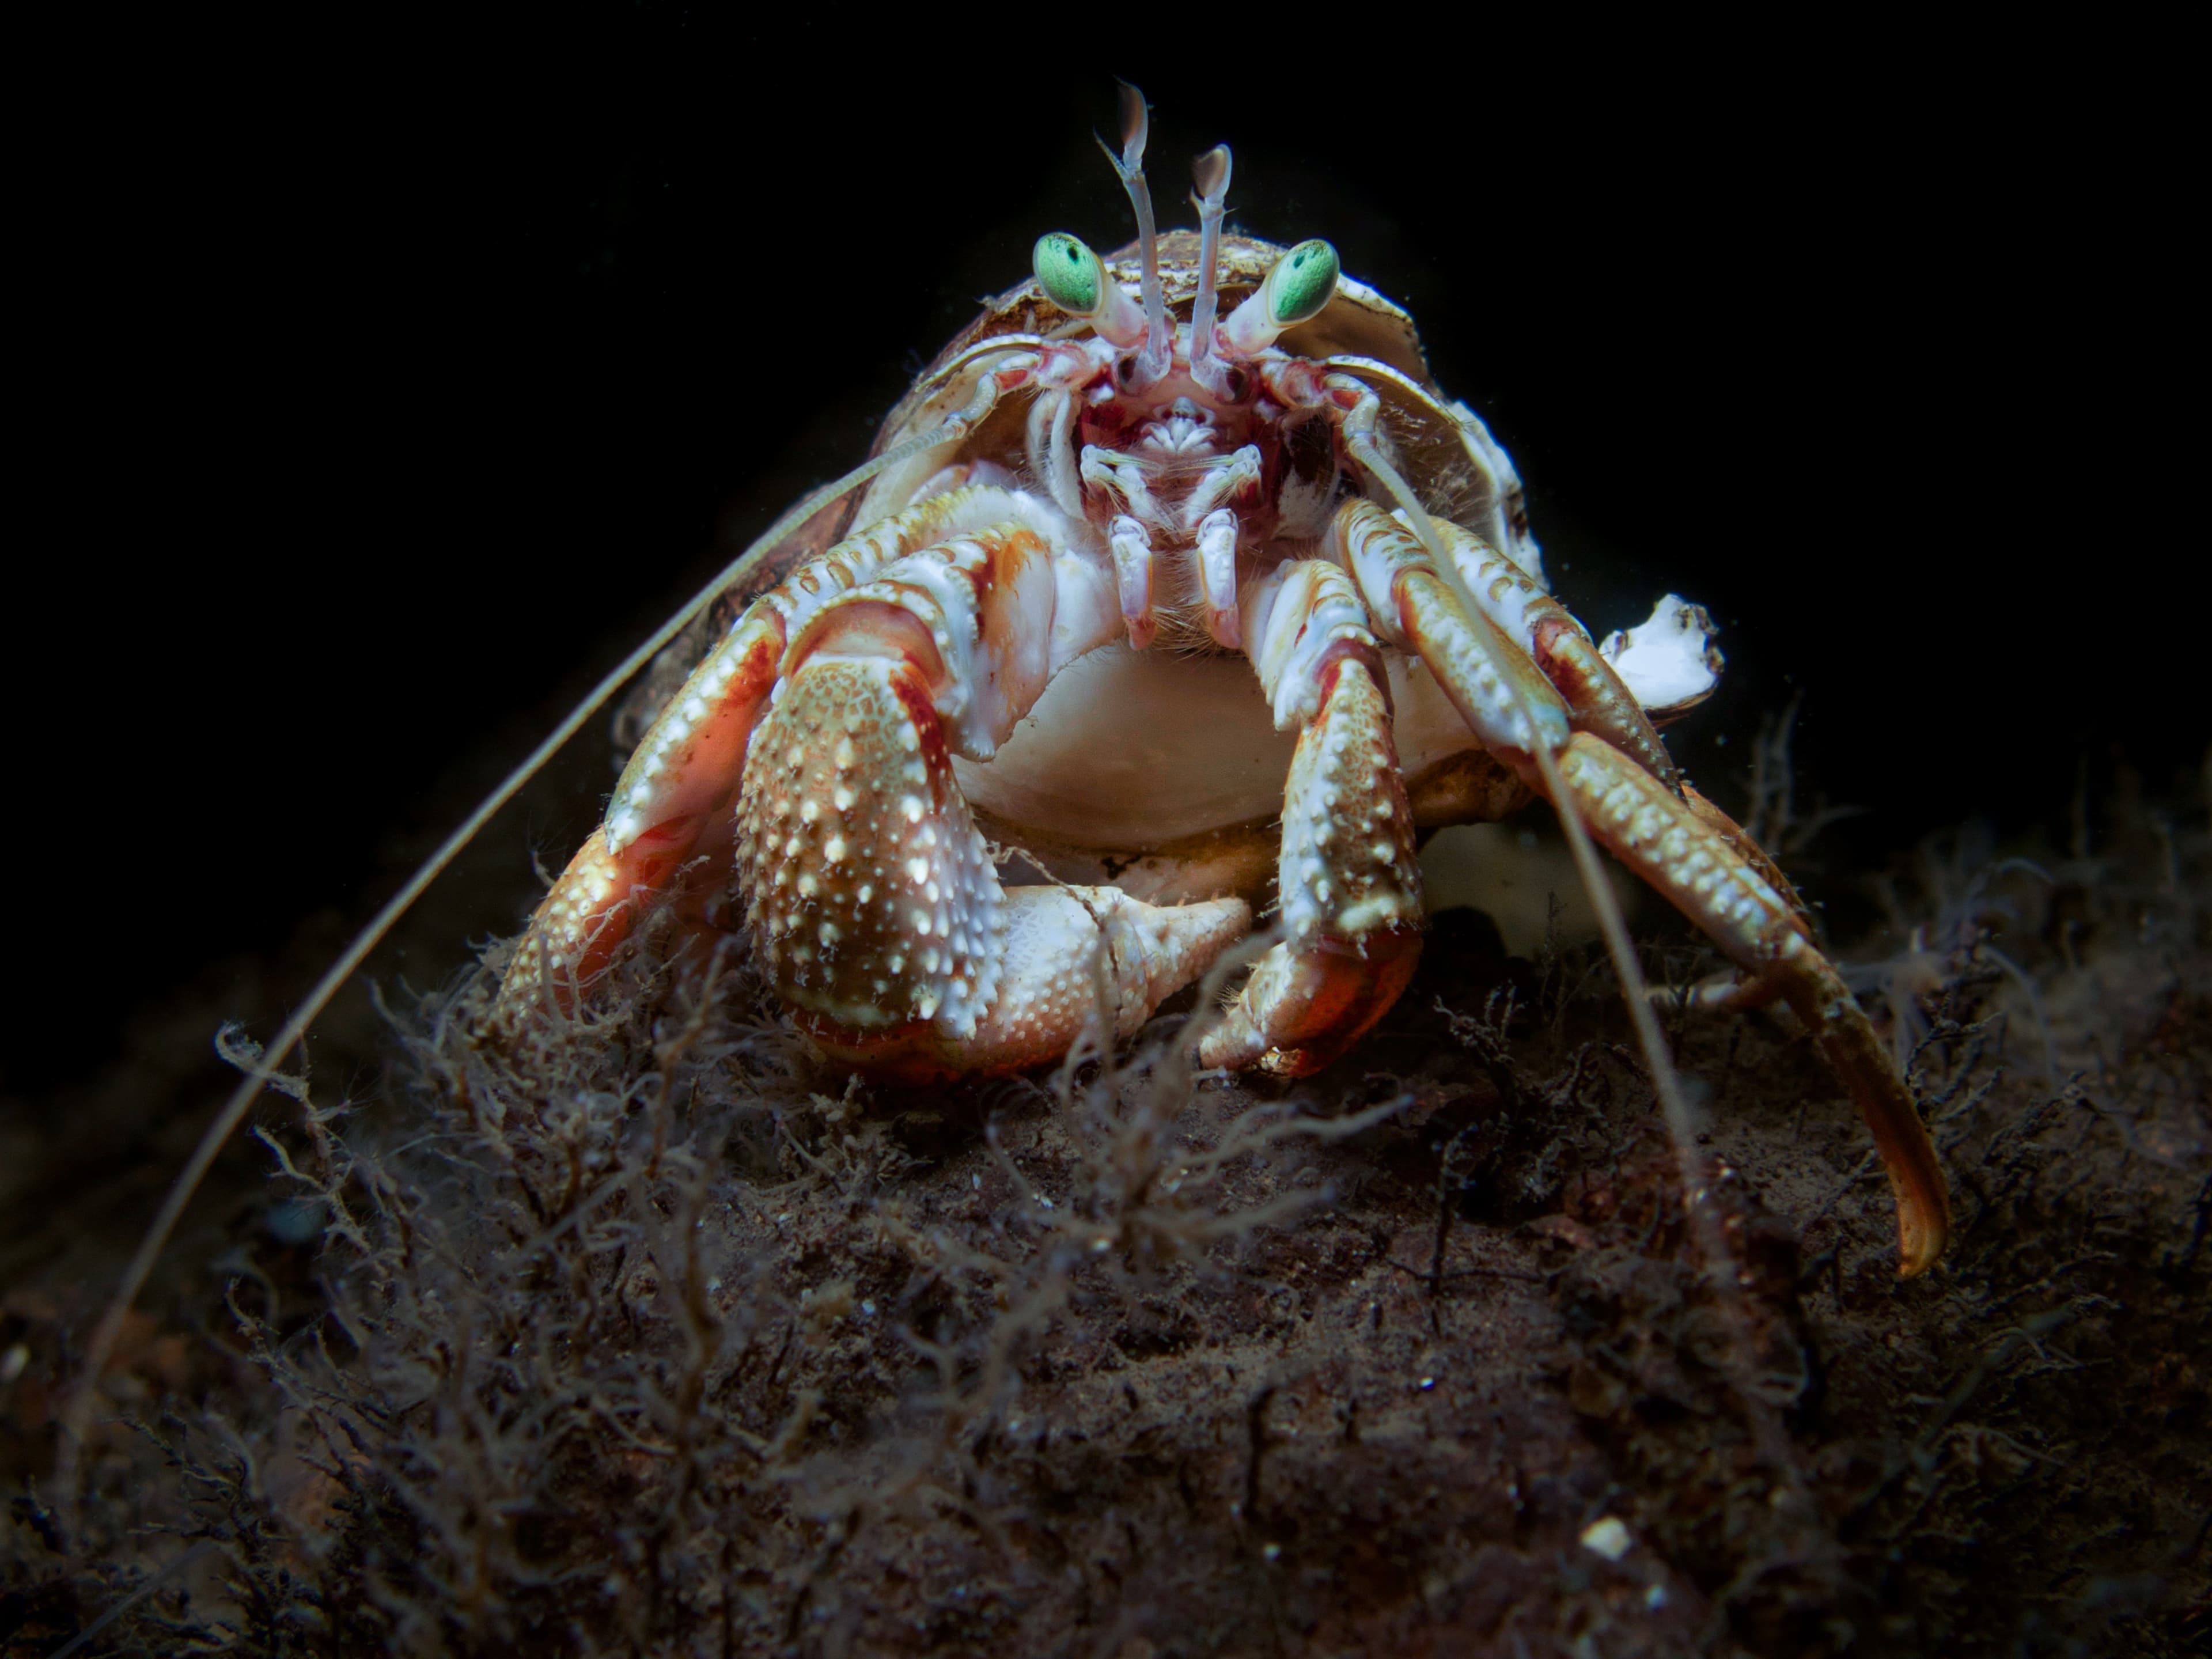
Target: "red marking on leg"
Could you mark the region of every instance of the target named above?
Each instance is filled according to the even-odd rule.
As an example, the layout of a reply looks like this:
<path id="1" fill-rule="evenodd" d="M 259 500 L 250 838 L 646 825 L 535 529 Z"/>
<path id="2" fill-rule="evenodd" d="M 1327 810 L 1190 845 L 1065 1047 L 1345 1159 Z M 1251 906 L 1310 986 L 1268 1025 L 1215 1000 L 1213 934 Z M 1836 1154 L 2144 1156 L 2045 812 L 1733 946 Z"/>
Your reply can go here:
<path id="1" fill-rule="evenodd" d="M 1581 635 L 1571 622 L 1563 617 L 1552 616 L 1539 621 L 1533 631 L 1532 649 L 1537 661 L 1550 678 L 1558 672 L 1571 672 L 1570 667 L 1554 651 L 1555 643 L 1562 634 Z"/>
<path id="2" fill-rule="evenodd" d="M 1304 1075 L 1325 1066 L 1349 1049 L 1394 1006 L 1417 968 L 1424 939 L 1419 929 L 1401 927 L 1365 936 L 1357 946 L 1334 939 L 1319 939 L 1310 948 L 1309 959 L 1318 968 L 1320 982 L 1294 1036 L 1278 1040 L 1278 1048 L 1297 1052 L 1296 1069 L 1268 1068 L 1284 1075 Z"/>
<path id="3" fill-rule="evenodd" d="M 945 681 L 946 667 L 927 627 L 909 610 L 891 601 L 871 598 L 846 600 L 824 608 L 803 630 L 787 652 L 781 672 L 787 683 L 811 658 L 825 653 L 904 659 L 935 686 Z"/>
<path id="4" fill-rule="evenodd" d="M 934 805 L 942 809 L 948 797 L 955 787 L 950 754 L 931 693 L 913 672 L 895 672 L 890 678 L 890 687 L 918 735 L 921 759 L 929 774 Z"/>
<path id="5" fill-rule="evenodd" d="M 1572 618 L 1559 611 L 1540 617 L 1534 630 L 1532 656 L 1544 678 L 1563 696 L 1577 728 L 1597 735 L 1673 788 L 1680 781 L 1680 772 L 1641 705 Z"/>
<path id="6" fill-rule="evenodd" d="M 1318 690 L 1318 706 L 1325 708 L 1333 695 L 1343 667 L 1347 661 L 1358 663 L 1366 669 L 1370 681 L 1380 696 L 1386 714 L 1395 715 L 1388 678 L 1378 648 L 1367 641 L 1346 638 L 1334 641 L 1321 653 L 1314 678 Z"/>
<path id="7" fill-rule="evenodd" d="M 1398 927 L 1370 933 L 1356 943 L 1335 938 L 1312 938 L 1297 950 L 1279 945 L 1268 954 L 1222 1023 L 1201 1044 L 1200 1059 L 1205 1065 L 1257 1066 L 1273 1075 L 1292 1078 L 1309 1075 L 1333 1062 L 1369 1031 L 1401 996 L 1418 965 L 1423 935 L 1415 927 Z"/>
<path id="8" fill-rule="evenodd" d="M 1024 623 L 1018 594 L 1033 565 L 1049 560 L 1049 549 L 1033 532 L 1019 528 L 982 544 L 989 555 L 983 570 L 969 573 L 975 587 L 978 628 L 986 663 L 996 663 L 1018 653 L 1024 642 L 1018 635 Z"/>

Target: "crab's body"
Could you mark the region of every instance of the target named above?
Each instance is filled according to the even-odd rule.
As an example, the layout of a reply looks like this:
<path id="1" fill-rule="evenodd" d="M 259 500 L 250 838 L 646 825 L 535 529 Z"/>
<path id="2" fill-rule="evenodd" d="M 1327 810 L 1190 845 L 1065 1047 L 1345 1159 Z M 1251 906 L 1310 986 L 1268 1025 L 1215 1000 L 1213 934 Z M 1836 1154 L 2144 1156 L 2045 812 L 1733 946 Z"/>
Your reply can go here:
<path id="1" fill-rule="evenodd" d="M 1101 472 L 1128 475 L 1153 562 L 1152 635 L 1139 649 L 1125 635 L 1071 662 L 990 759 L 953 758 L 954 776 L 987 834 L 1024 849 L 1065 880 L 1106 884 L 1155 902 L 1235 891 L 1257 902 L 1273 877 L 1276 820 L 1297 733 L 1279 728 L 1247 659 L 1206 631 L 1196 520 L 1220 505 L 1217 480 L 1246 456 L 1250 474 L 1237 524 L 1237 574 L 1245 580 L 1313 553 L 1324 524 L 1328 479 L 1300 475 L 1291 425 L 1259 402 L 1221 406 L 1189 376 L 1189 306 L 1197 289 L 1198 238 L 1184 233 L 1160 239 L 1164 297 L 1178 322 L 1170 374 L 1139 395 L 1115 394 L 1077 413 L 1070 436 L 1085 518 L 1105 544 L 1128 501 Z M 1413 658 L 1389 653 L 1398 752 L 1409 776 L 1476 744 Z M 1346 282 L 1337 303 L 1297 333 L 1322 336 L 1296 342 L 1314 356 L 1357 345 L 1388 351 L 1394 366 L 1425 382 L 1410 319 L 1370 289 Z M 945 355 L 951 358 L 1000 335 L 1038 332 L 1048 306 L 1034 279 L 994 302 Z M 988 425 L 961 453 L 992 476 L 1035 480 L 1024 422 Z M 1224 299 L 1254 289 L 1284 250 L 1251 239 L 1226 235 L 1219 253 Z M 957 380 L 941 396 L 895 413 L 883 439 L 895 443 L 969 396 Z M 919 466 L 878 482 L 870 497 L 886 507 L 917 486 Z M 1135 286 L 1138 258 L 1133 248 L 1107 262 L 1109 272 Z M 1335 329 L 1339 309 L 1358 312 L 1366 328 Z M 1093 455 L 1091 480 L 1079 477 L 1085 453 Z"/>
<path id="2" fill-rule="evenodd" d="M 1718 665 L 1700 612 L 1668 596 L 1646 628 L 1598 647 L 1549 594 L 1512 465 L 1478 418 L 1433 386 L 1409 317 L 1337 270 L 1325 243 L 1288 251 L 1219 230 L 1226 151 L 1201 161 L 1202 234 L 1151 234 L 1139 112 L 1121 163 L 1144 234 L 1110 262 L 1064 237 L 1039 243 L 1037 277 L 991 303 L 887 420 L 867 484 L 776 551 L 771 586 L 722 611 L 631 758 L 605 818 L 540 908 L 503 984 L 495 1025 L 583 994 L 641 904 L 673 896 L 692 926 L 745 927 L 764 975 L 828 1054 L 882 1077 L 1006 1072 L 1057 1059 L 1097 1027 L 1102 996 L 1125 1035 L 1276 907 L 1279 935 L 1200 1047 L 1206 1064 L 1304 1074 L 1344 1052 L 1403 990 L 1420 948 L 1420 835 L 1547 796 L 1706 929 L 1758 985 L 1785 995 L 1817 1033 L 1874 1127 L 1898 1187 L 1909 1269 L 1941 1249 L 1942 1187 L 1908 1093 L 1805 926 L 1787 884 L 1744 835 L 1680 779 L 1655 728 L 1709 692 Z M 1014 886 L 999 866 L 1011 847 L 1058 879 Z"/>
<path id="3" fill-rule="evenodd" d="M 100 1376 L 139 1290 L 214 1155 L 338 988 L 476 832 L 629 676 L 697 617 L 708 626 L 654 660 L 649 720 L 599 826 L 569 862 L 513 955 L 482 1035 L 501 1043 L 584 998 L 641 910 L 667 904 L 684 927 L 745 933 L 765 979 L 827 1054 L 881 1077 L 1007 1073 L 1130 1033 L 1273 909 L 1277 935 L 1220 1018 L 1196 1022 L 1203 1064 L 1301 1075 L 1340 1054 L 1391 1006 L 1412 975 L 1425 921 L 1417 844 L 1425 829 L 1501 815 L 1540 795 L 1559 810 L 1663 1096 L 1672 1074 L 1589 843 L 1600 843 L 1708 933 L 1744 975 L 1723 1001 L 1788 1000 L 1850 1091 L 1881 1150 L 1897 1199 L 1902 1272 L 1920 1273 L 1941 1255 L 1948 1222 L 1945 1182 L 1908 1087 L 1813 935 L 1788 884 L 1747 836 L 1681 780 L 1655 728 L 1708 692 L 1718 667 L 1702 612 L 1668 596 L 1645 626 L 1599 647 L 1548 592 L 1512 465 L 1476 416 L 1432 385 L 1410 318 L 1339 270 L 1325 242 L 1284 249 L 1221 231 L 1229 152 L 1199 158 L 1200 233 L 1157 236 L 1143 173 L 1144 104 L 1125 87 L 1120 172 L 1137 213 L 1139 241 L 1109 264 L 1066 235 L 1039 241 L 1035 278 L 992 303 L 894 410 L 869 461 L 807 499 L 608 678 L 432 855 L 314 988 L 220 1114 L 164 1203 L 89 1345 L 85 1376 Z M 998 868 L 1012 846 L 1059 879 L 1013 888 Z M 76 1444 L 99 1397 L 88 1385 L 69 1407 Z"/>

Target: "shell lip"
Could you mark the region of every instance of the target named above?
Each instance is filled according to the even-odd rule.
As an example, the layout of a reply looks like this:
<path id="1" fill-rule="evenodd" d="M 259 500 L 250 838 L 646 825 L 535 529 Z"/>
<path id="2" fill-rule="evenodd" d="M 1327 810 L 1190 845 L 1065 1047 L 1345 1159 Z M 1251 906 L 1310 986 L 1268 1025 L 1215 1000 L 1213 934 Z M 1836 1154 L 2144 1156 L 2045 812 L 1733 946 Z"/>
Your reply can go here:
<path id="1" fill-rule="evenodd" d="M 1708 699 L 1717 688 L 1726 661 L 1713 641 L 1718 631 L 1706 610 L 1670 592 L 1657 600 L 1650 617 L 1633 629 L 1613 632 L 1597 648 L 1656 724 L 1677 719 Z"/>

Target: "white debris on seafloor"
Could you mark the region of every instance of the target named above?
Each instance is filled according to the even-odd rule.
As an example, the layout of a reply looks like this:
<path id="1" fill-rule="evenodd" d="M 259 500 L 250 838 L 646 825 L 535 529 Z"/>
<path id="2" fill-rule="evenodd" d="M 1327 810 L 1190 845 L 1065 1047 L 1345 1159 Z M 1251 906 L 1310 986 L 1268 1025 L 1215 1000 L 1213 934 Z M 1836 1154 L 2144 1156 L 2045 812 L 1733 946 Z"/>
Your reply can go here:
<path id="1" fill-rule="evenodd" d="M 1680 713 L 1711 695 L 1725 661 L 1712 642 L 1717 629 L 1706 611 L 1671 592 L 1659 599 L 1650 618 L 1632 629 L 1611 634 L 1598 648 L 1639 702 L 1655 717 Z"/>
<path id="2" fill-rule="evenodd" d="M 1625 1524 L 1616 1517 L 1607 1516 L 1593 1522 L 1581 1533 L 1580 1540 L 1583 1547 L 1612 1562 L 1619 1562 L 1632 1547 L 1632 1538 Z"/>

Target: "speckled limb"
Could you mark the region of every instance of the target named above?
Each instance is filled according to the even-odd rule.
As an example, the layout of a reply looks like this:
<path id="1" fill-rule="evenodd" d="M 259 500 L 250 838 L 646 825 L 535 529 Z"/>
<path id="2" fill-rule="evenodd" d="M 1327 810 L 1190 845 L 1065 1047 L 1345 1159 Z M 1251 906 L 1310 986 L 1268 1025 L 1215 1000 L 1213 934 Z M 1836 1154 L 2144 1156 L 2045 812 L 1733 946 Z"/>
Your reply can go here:
<path id="1" fill-rule="evenodd" d="M 749 750 L 738 811 L 737 874 L 763 974 L 823 1050 L 878 1075 L 913 1078 L 1020 1070 L 1068 1053 L 1105 1012 L 1115 1035 L 1126 1035 L 1249 927 L 1249 909 L 1238 899 L 1156 908 L 1108 888 L 1003 889 L 952 771 L 951 755 L 988 760 L 1061 666 L 1123 628 L 1112 572 L 1053 545 L 1048 520 L 1035 514 L 911 553 L 823 605 L 793 639 L 775 703 Z"/>
<path id="2" fill-rule="evenodd" d="M 1433 524 L 1475 606 L 1528 654 L 1563 699 L 1575 729 L 1595 733 L 1673 787 L 1680 787 L 1680 774 L 1643 707 L 1590 639 L 1580 622 L 1514 562 L 1458 525 L 1439 519 Z M 1362 514 L 1348 514 L 1340 516 L 1340 535 L 1357 534 Z M 1358 502 L 1366 514 L 1379 514 L 1380 509 Z"/>
<path id="3" fill-rule="evenodd" d="M 686 863 L 728 853 L 733 836 L 732 816 L 747 742 L 781 667 L 790 635 L 830 599 L 866 581 L 888 563 L 934 541 L 953 526 L 1004 509 L 1008 491 L 985 488 L 948 490 L 846 538 L 802 566 L 751 605 L 666 705 L 630 758 L 610 800 L 606 820 L 580 848 L 532 916 L 502 983 L 491 1022 L 495 1029 L 509 1024 L 550 991 L 568 1006 L 576 988 L 597 975 L 626 934 L 640 906 L 662 896 Z"/>
<path id="4" fill-rule="evenodd" d="M 1902 1274 L 1922 1273 L 1941 1255 L 1948 1231 L 1948 1194 L 1940 1166 L 1905 1080 L 1833 968 L 1815 947 L 1795 894 L 1744 832 L 1716 807 L 1589 730 L 1578 730 L 1569 702 L 1495 620 L 1462 603 L 1419 540 L 1374 504 L 1353 501 L 1340 510 L 1328 544 L 1346 561 L 1383 640 L 1419 654 L 1485 746 L 1516 769 L 1529 788 L 1548 793 L 1533 747 L 1540 743 L 1591 837 L 1644 878 L 1711 937 L 1751 976 L 1772 983 L 1810 1028 L 1873 1132 L 1897 1199 Z"/>
<path id="5" fill-rule="evenodd" d="M 1286 938 L 1270 948 L 1200 1050 L 1207 1066 L 1256 1066 L 1279 1076 L 1304 1076 L 1328 1064 L 1370 1029 L 1401 994 L 1419 958 L 1423 910 L 1413 824 L 1399 768 L 1377 644 L 1350 577 L 1336 566 L 1310 560 L 1287 565 L 1247 588 L 1242 600 L 1243 634 L 1280 727 L 1300 729 L 1285 789 L 1279 871 L 1281 925 Z"/>
<path id="6" fill-rule="evenodd" d="M 1593 735 L 1577 733 L 1558 758 L 1559 773 L 1594 838 L 1673 902 L 1750 975 L 1777 987 L 1810 1031 L 1854 1098 L 1882 1158 L 1896 1199 L 1902 1274 L 1911 1277 L 1934 1263 L 1944 1248 L 1948 1225 L 1948 1189 L 1937 1158 L 1912 1098 L 1890 1055 L 1832 964 L 1814 946 L 1793 908 L 1741 854 L 1729 836 L 1693 811 L 1641 768 Z"/>
<path id="7" fill-rule="evenodd" d="M 1810 939 L 1815 933 L 1813 919 L 1797 890 L 1755 838 L 1715 804 L 1684 780 L 1677 791 L 1690 811 L 1727 844 L 1731 852 L 1754 870 L 1790 906 L 1803 932 Z"/>
<path id="8" fill-rule="evenodd" d="M 838 544 L 756 602 L 664 711 L 625 769 L 604 823 L 579 852 L 532 921 L 494 1008 L 494 1027 L 511 1023 L 550 988 L 565 1000 L 605 963 L 638 906 L 664 894 L 685 861 L 732 857 L 763 971 L 826 1051 L 883 1073 L 909 1076 L 1019 1069 L 1066 1053 L 1104 1004 L 1124 1035 L 1249 927 L 1249 909 L 1237 900 L 1174 908 L 1149 907 L 1108 888 L 1004 890 L 952 777 L 950 754 L 988 759 L 1059 668 L 1122 628 L 1112 573 L 1077 551 L 1068 523 L 1042 499 L 994 485 L 942 493 Z"/>

